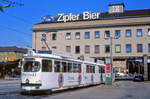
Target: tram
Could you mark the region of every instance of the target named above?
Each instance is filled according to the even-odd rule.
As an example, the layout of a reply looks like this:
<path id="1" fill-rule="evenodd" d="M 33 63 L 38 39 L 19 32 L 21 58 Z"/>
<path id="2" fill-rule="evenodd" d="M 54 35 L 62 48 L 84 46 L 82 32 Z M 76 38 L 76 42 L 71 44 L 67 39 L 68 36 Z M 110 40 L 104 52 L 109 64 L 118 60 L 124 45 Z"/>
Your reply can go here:
<path id="1" fill-rule="evenodd" d="M 24 57 L 21 62 L 21 85 L 22 91 L 45 91 L 49 90 L 51 91 L 67 89 L 71 88 L 80 87 L 104 83 L 105 79 L 105 64 L 102 64 L 88 61 L 84 60 L 69 58 L 51 54 L 47 54 L 31 53 L 33 54 L 28 54 L 25 56 Z"/>

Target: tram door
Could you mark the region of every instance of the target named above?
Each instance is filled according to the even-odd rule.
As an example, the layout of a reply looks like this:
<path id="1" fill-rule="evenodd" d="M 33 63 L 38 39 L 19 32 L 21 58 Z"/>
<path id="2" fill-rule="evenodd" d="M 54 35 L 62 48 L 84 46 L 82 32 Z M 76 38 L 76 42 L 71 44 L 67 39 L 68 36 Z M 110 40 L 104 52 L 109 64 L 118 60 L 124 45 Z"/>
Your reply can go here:
<path id="1" fill-rule="evenodd" d="M 150 63 L 148 63 L 148 80 L 150 80 Z"/>
<path id="2" fill-rule="evenodd" d="M 103 70 L 102 69 L 104 68 L 100 67 L 100 79 L 101 77 L 100 81 L 101 79 L 101 83 L 103 83 Z"/>

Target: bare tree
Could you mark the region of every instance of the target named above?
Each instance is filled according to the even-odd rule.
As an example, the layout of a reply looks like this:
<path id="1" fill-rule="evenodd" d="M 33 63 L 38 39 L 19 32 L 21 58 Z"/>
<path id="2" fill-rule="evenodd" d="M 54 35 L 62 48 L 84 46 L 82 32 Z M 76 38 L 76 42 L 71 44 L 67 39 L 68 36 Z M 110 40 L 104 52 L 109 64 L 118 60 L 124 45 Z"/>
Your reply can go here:
<path id="1" fill-rule="evenodd" d="M 4 8 L 12 7 L 19 6 L 23 6 L 23 4 L 15 1 L 13 0 L 0 0 L 0 11 L 3 12 L 4 12 Z"/>

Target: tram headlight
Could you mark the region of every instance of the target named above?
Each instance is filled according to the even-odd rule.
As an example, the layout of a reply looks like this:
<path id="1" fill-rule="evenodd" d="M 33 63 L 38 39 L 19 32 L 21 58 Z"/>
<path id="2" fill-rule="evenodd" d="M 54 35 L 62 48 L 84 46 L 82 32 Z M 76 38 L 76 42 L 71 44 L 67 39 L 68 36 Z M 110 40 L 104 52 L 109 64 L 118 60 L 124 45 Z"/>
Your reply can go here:
<path id="1" fill-rule="evenodd" d="M 26 79 L 26 83 L 29 83 L 29 81 L 30 80 Z"/>
<path id="2" fill-rule="evenodd" d="M 37 80 L 39 81 L 36 81 L 36 83 L 41 83 L 41 80 Z"/>

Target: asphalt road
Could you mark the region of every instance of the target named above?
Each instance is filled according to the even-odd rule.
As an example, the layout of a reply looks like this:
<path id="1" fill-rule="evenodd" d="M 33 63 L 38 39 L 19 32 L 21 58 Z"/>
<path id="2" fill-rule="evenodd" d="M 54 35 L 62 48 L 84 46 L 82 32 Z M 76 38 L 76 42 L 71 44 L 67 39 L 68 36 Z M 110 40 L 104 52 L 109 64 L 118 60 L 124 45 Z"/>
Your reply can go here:
<path id="1" fill-rule="evenodd" d="M 145 82 L 147 83 L 141 82 L 123 81 L 116 82 L 116 83 L 111 86 L 112 85 L 99 85 L 85 88 L 73 89 L 65 91 L 57 92 L 57 93 L 55 92 L 51 94 L 45 95 L 36 95 L 32 96 L 28 95 L 24 95 L 20 94 L 20 81 L 18 80 L 6 81 L 0 80 L 0 99 L 150 99 L 150 82 Z"/>

